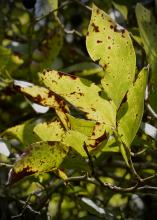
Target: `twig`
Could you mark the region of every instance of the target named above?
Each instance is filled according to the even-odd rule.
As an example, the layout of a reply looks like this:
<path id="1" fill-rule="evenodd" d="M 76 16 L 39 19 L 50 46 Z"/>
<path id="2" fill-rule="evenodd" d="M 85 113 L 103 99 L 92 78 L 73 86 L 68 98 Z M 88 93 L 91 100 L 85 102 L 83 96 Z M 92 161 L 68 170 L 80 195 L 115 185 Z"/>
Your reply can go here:
<path id="1" fill-rule="evenodd" d="M 69 30 L 66 29 L 64 25 L 59 18 L 60 17 L 56 17 L 56 19 L 58 23 L 62 29 L 66 34 L 75 34 L 80 37 L 84 36 L 80 33 L 80 32 L 75 29 Z"/>
<path id="2" fill-rule="evenodd" d="M 92 8 L 84 4 L 79 0 L 74 0 L 76 3 L 80 5 L 86 9 L 90 11 L 92 11 Z"/>
<path id="3" fill-rule="evenodd" d="M 72 1 L 67 1 L 65 2 L 60 6 L 57 8 L 53 10 L 49 13 L 43 16 L 36 18 L 35 22 L 38 22 L 50 15 L 55 13 L 57 11 L 63 8 L 67 5 L 72 3 Z"/>
<path id="4" fill-rule="evenodd" d="M 113 185 L 109 183 L 102 182 L 96 174 L 94 167 L 94 166 L 91 155 L 89 153 L 86 145 L 84 142 L 84 150 L 85 150 L 89 160 L 89 164 L 91 168 L 92 174 L 94 176 L 95 180 L 90 178 L 87 178 L 87 180 L 95 184 L 98 184 L 95 182 L 98 182 L 101 186 L 106 187 L 109 189 L 114 190 L 112 191 L 123 192 L 128 192 L 132 191 L 136 189 L 138 185 L 138 182 L 133 186 L 132 187 L 124 188 L 117 186 Z"/>
<path id="5" fill-rule="evenodd" d="M 4 166 L 10 168 L 14 167 L 13 166 L 12 164 L 4 163 L 5 162 L 0 162 L 0 166 Z"/>
<path id="6" fill-rule="evenodd" d="M 20 214 L 13 216 L 10 218 L 15 219 L 21 217 L 22 217 L 26 209 L 28 209 L 32 212 L 36 214 L 40 215 L 41 213 L 33 209 L 29 204 L 29 202 L 31 198 L 32 194 L 30 194 L 27 199 L 26 202 L 21 200 L 19 202 L 22 204 L 24 204 L 23 209 Z"/>
<path id="7" fill-rule="evenodd" d="M 151 114 L 155 119 L 157 119 L 157 115 L 155 111 L 154 111 L 150 105 L 150 104 L 145 105 L 147 106 L 147 108 Z"/>
<path id="8" fill-rule="evenodd" d="M 131 152 L 131 156 L 135 157 L 140 155 L 144 153 L 147 149 L 148 148 L 145 148 L 140 151 L 136 153 Z"/>

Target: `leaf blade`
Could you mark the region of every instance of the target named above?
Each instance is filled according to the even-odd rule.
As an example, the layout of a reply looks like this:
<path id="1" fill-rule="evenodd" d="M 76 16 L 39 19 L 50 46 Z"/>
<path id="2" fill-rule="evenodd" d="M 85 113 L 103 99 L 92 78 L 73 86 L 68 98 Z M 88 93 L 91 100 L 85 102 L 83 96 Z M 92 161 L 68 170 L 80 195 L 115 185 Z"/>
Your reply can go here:
<path id="1" fill-rule="evenodd" d="M 117 24 L 104 12 L 98 8 L 94 4 L 93 6 L 91 20 L 90 22 L 86 39 L 86 46 L 89 54 L 94 61 L 98 61 L 100 65 L 104 68 L 105 72 L 105 76 L 102 80 L 102 84 L 103 88 L 109 99 L 112 99 L 117 107 L 118 108 L 124 96 L 134 79 L 136 63 L 135 54 L 131 39 L 127 30 L 123 28 Z"/>
<path id="2" fill-rule="evenodd" d="M 121 105 L 121 106 L 118 112 L 117 118 L 118 128 L 118 132 L 121 137 L 121 139 L 126 146 L 129 147 L 130 147 L 131 143 L 133 140 L 139 128 L 143 113 L 144 109 L 144 100 L 145 90 L 147 82 L 147 68 L 143 68 L 139 74 L 137 79 L 135 83 L 130 88 L 127 95 L 127 101 Z"/>

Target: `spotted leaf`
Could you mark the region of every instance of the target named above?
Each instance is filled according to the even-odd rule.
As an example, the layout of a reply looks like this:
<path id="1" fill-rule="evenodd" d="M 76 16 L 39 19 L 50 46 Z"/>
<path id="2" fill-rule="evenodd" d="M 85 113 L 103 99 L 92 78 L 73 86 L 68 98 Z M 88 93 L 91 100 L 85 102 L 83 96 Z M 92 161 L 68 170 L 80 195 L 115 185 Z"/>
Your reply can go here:
<path id="1" fill-rule="evenodd" d="M 115 108 L 110 102 L 104 99 L 99 96 L 100 88 L 93 83 L 85 79 L 84 79 L 71 75 L 62 72 L 58 72 L 54 70 L 47 71 L 45 70 L 44 72 L 39 75 L 41 82 L 50 90 L 56 93 L 63 98 L 73 105 L 73 106 L 86 113 L 87 118 L 93 120 L 103 123 L 105 123 L 113 127 L 115 126 L 115 117 L 116 113 Z"/>
<path id="2" fill-rule="evenodd" d="M 136 63 L 135 54 L 131 39 L 127 30 L 122 27 L 113 21 L 108 14 L 107 14 L 94 5 L 93 4 L 92 14 L 87 34 L 86 40 L 86 44 L 89 54 L 93 60 L 98 62 L 103 68 L 105 72 L 104 77 L 101 82 L 104 90 L 108 98 L 112 100 L 118 108 L 121 102 L 127 91 L 131 85 L 134 79 Z"/>
<path id="3" fill-rule="evenodd" d="M 14 183 L 18 181 L 24 177 L 37 173 L 46 172 L 52 171 L 57 169 L 63 161 L 67 154 L 69 149 L 68 147 L 58 142 L 52 142 L 48 141 L 50 142 L 38 142 L 31 145 L 30 147 L 15 164 L 10 173 L 8 182 L 10 183 Z"/>

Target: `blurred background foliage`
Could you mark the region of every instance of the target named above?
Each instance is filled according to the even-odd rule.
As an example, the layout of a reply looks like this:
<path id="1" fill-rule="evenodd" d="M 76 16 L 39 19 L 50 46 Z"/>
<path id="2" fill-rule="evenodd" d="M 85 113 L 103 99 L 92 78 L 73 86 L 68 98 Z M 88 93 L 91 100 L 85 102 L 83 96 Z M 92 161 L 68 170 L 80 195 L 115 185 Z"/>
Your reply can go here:
<path id="1" fill-rule="evenodd" d="M 156 23 L 157 15 L 157 0 L 143 0 L 139 1 L 133 0 L 60 0 L 1 0 L 0 5 L 1 10 L 0 25 L 0 133 L 9 127 L 16 125 L 31 119 L 35 122 L 38 120 L 49 120 L 54 116 L 53 112 L 48 111 L 44 114 L 33 106 L 30 102 L 21 95 L 17 94 L 10 88 L 10 84 L 14 79 L 38 83 L 37 73 L 45 68 L 50 68 L 63 71 L 89 79 L 98 84 L 103 75 L 103 71 L 101 67 L 91 61 L 86 49 L 85 40 L 90 19 L 92 3 L 95 2 L 95 4 L 106 12 L 121 25 L 129 30 L 131 35 L 136 53 L 138 70 L 150 63 L 150 86 L 153 96 L 150 100 L 146 97 L 145 106 L 145 110 L 142 121 L 141 127 L 132 145 L 133 162 L 137 171 L 143 176 L 155 174 L 157 169 L 157 148 L 156 144 L 157 136 L 157 100 L 155 94 L 157 82 L 157 67 L 156 50 L 154 57 L 148 53 L 145 44 L 149 42 L 149 51 L 156 47 L 157 34 Z M 22 146 L 18 145 L 16 140 L 12 139 L 9 143 L 5 143 L 1 138 L 0 145 L 0 220 L 13 219 L 80 219 L 84 220 L 117 219 L 140 220 L 144 219 L 157 220 L 157 179 L 156 177 L 147 182 L 150 187 L 142 187 L 138 190 L 129 193 L 119 192 L 106 188 L 102 188 L 94 183 L 78 179 L 66 184 L 52 173 L 31 176 L 26 178 L 12 186 L 6 186 L 9 171 L 11 166 L 23 151 Z M 106 147 L 94 161 L 94 164 L 99 175 L 105 182 L 125 187 L 132 185 L 134 181 L 118 150 L 108 151 Z M 143 32 L 139 29 L 140 25 L 136 18 L 138 15 L 135 11 L 137 2 L 142 3 L 144 7 L 151 11 L 154 22 L 153 29 L 155 33 L 153 38 L 148 34 L 140 35 L 140 33 L 147 33 L 153 30 L 148 28 L 149 31 Z M 32 128 L 25 126 L 25 131 L 26 139 L 30 139 L 28 131 Z M 75 176 L 83 174 L 72 169 L 69 172 Z M 156 77 L 152 77 L 155 73 Z"/>

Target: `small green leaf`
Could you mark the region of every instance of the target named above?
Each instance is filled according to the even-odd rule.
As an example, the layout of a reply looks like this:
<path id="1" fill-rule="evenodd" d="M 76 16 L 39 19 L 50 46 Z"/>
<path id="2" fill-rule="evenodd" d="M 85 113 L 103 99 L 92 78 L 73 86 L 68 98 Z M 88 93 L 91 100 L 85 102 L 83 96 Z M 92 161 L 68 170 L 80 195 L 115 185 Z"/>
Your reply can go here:
<path id="1" fill-rule="evenodd" d="M 91 21 L 90 22 L 87 35 L 86 40 L 87 49 L 91 57 L 94 61 L 98 61 L 105 71 L 104 77 L 102 80 L 102 84 L 103 88 L 109 99 L 113 100 L 118 109 L 121 102 L 127 91 L 131 85 L 134 79 L 136 63 L 135 54 L 131 39 L 127 30 L 123 28 L 112 20 L 109 15 L 108 15 L 94 5 L 93 5 Z"/>
<path id="2" fill-rule="evenodd" d="M 150 89 L 149 100 L 151 105 L 153 109 L 157 112 L 157 68 L 157 61 L 156 63 L 157 57 L 157 46 L 156 42 L 157 36 L 157 27 L 156 20 L 152 13 L 150 11 L 140 4 L 137 4 L 136 9 L 136 15 L 139 28 L 142 40 L 144 47 L 150 66 L 152 72 L 150 82 Z"/>
<path id="3" fill-rule="evenodd" d="M 80 200 L 80 204 L 82 207 L 82 208 L 86 210 L 90 213 L 94 215 L 98 216 L 102 218 L 102 217 L 109 220 L 109 219 L 113 219 L 113 215 L 110 213 L 109 213 L 102 208 L 100 207 L 90 199 L 86 197 L 82 197 Z"/>
<path id="4" fill-rule="evenodd" d="M 21 142 L 23 147 L 24 147 L 35 142 L 40 141 L 40 139 L 38 135 L 34 133 L 33 134 L 33 130 L 37 123 L 36 124 L 36 120 L 32 119 L 32 120 L 27 121 L 23 123 L 10 128 L 9 128 L 2 133 L 1 132 L 1 137 L 8 138 L 6 139 L 10 139 L 14 138 L 17 139 Z"/>
<path id="5" fill-rule="evenodd" d="M 130 88 L 127 94 L 127 101 L 121 105 L 119 110 L 118 113 L 117 119 L 118 127 L 118 132 L 121 137 L 121 139 L 126 146 L 129 148 L 139 128 L 141 121 L 143 113 L 144 107 L 144 100 L 145 90 L 147 82 L 147 68 L 143 68 L 139 74 L 137 79 L 135 83 Z"/>
<path id="6" fill-rule="evenodd" d="M 87 156 L 87 155 L 83 147 L 84 145 L 84 141 L 85 143 L 88 139 L 88 137 L 82 133 L 78 132 L 79 131 L 70 130 L 68 131 L 67 132 L 63 138 L 62 143 L 63 141 L 64 145 L 72 147 L 72 148 L 82 156 Z"/>
<path id="7" fill-rule="evenodd" d="M 86 113 L 86 117 L 89 119 L 97 121 L 103 123 L 105 123 L 113 127 L 115 127 L 115 113 L 116 115 L 115 107 L 108 101 L 104 99 L 99 96 L 100 88 L 93 83 L 85 79 L 79 78 L 75 76 L 67 74 L 62 72 L 58 72 L 54 70 L 50 71 L 45 70 L 44 72 L 39 74 L 42 83 L 49 89 L 57 94 L 62 97 L 74 106 L 80 110 Z"/>
<path id="8" fill-rule="evenodd" d="M 85 119 L 76 118 L 71 115 L 67 114 L 69 121 L 72 130 L 76 130 L 86 135 L 87 136 L 91 136 L 93 131 L 93 129 L 96 124 L 96 122 L 94 121 L 85 120 Z"/>
<path id="9" fill-rule="evenodd" d="M 126 3 L 127 5 L 127 1 L 125 0 L 115 0 L 113 1 L 112 2 L 112 3 L 117 10 L 122 14 L 125 20 L 127 20 L 128 13 L 128 9 Z"/>
<path id="10" fill-rule="evenodd" d="M 59 121 L 46 122 L 42 122 L 40 123 L 36 121 L 38 120 L 33 119 L 28 121 L 27 121 L 22 124 L 12 127 L 4 131 L 0 136 L 8 139 L 17 138 L 21 143 L 23 147 L 27 147 L 26 146 L 36 142 L 43 141 L 60 141 L 65 132 Z"/>
<path id="11" fill-rule="evenodd" d="M 47 172 L 52 171 L 57 169 L 63 161 L 67 154 L 69 150 L 70 149 L 66 146 L 58 142 L 52 142 L 48 141 L 50 142 L 38 142 L 31 145 L 30 147 L 15 164 L 13 168 L 10 173 L 8 182 L 11 184 L 16 182 L 26 176 L 31 175 L 36 173 Z"/>

